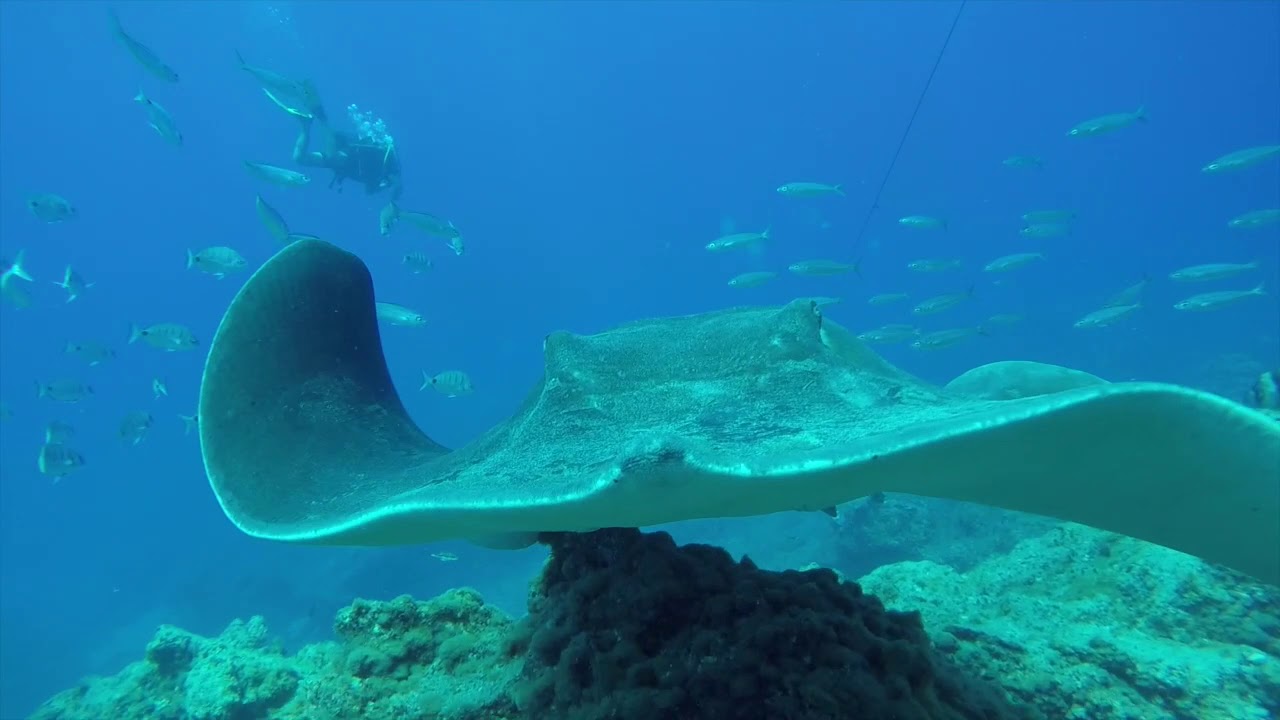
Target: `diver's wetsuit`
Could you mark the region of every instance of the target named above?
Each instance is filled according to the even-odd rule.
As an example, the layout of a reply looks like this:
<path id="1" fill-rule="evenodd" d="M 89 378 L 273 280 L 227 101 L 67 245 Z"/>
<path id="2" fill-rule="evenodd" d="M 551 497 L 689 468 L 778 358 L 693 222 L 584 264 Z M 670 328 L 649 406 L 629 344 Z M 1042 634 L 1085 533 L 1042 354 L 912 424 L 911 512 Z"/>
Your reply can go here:
<path id="1" fill-rule="evenodd" d="M 360 142 L 345 133 L 328 130 L 329 141 L 323 151 L 308 151 L 312 120 L 305 119 L 294 147 L 293 158 L 296 163 L 306 166 L 330 169 L 334 174 L 329 186 L 340 189 L 344 180 L 352 179 L 364 184 L 367 193 L 374 194 L 390 187 L 392 200 L 397 200 L 402 192 L 401 171 L 396 150 L 369 143 Z"/>

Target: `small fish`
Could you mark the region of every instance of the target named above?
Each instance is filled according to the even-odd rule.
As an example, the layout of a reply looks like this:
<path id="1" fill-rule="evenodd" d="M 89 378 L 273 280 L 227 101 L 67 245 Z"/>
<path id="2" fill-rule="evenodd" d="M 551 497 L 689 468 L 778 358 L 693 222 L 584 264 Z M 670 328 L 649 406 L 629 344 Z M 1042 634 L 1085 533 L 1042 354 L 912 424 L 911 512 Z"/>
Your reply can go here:
<path id="1" fill-rule="evenodd" d="M 1201 171 L 1208 173 L 1218 173 L 1237 170 L 1254 165 L 1275 157 L 1280 157 L 1280 145 L 1267 145 L 1244 149 L 1224 155 L 1205 165 Z"/>
<path id="2" fill-rule="evenodd" d="M 1245 213 L 1232 219 L 1227 223 L 1230 228 L 1237 229 L 1254 229 L 1275 223 L 1280 221 L 1280 209 L 1264 209 Z"/>
<path id="3" fill-rule="evenodd" d="M 48 193 L 33 195 L 27 201 L 27 208 L 41 221 L 52 224 L 76 218 L 79 214 L 75 207 L 67 200 L 59 195 Z"/>
<path id="4" fill-rule="evenodd" d="M 791 182 L 777 188 L 777 192 L 785 197 L 802 198 L 820 197 L 833 195 L 842 197 L 846 196 L 840 184 L 832 185 L 810 182 Z"/>
<path id="5" fill-rule="evenodd" d="M 61 421 L 55 420 L 48 423 L 45 428 L 44 435 L 46 444 L 59 444 L 64 443 L 72 439 L 76 434 L 75 428 L 68 423 Z"/>
<path id="6" fill-rule="evenodd" d="M 90 341 L 86 342 L 68 342 L 64 349 L 64 354 L 73 355 L 85 362 L 90 366 L 96 366 L 115 357 L 115 351 L 101 343 Z"/>
<path id="7" fill-rule="evenodd" d="M 1054 224 L 1059 225 L 1064 225 L 1073 221 L 1076 217 L 1076 213 L 1072 211 L 1062 210 L 1033 210 L 1023 214 L 1020 218 L 1028 225 Z"/>
<path id="8" fill-rule="evenodd" d="M 1141 308 L 1141 304 L 1135 304 L 1109 306 L 1090 313 L 1076 321 L 1072 326 L 1082 329 L 1090 329 L 1110 326 L 1129 316 Z"/>
<path id="9" fill-rule="evenodd" d="M 377 302 L 376 307 L 377 318 L 392 325 L 412 327 L 420 327 L 425 325 L 427 321 L 423 315 L 407 307 L 391 303 Z"/>
<path id="10" fill-rule="evenodd" d="M 274 238 L 283 243 L 288 243 L 290 234 L 287 223 L 279 212 L 271 206 L 259 195 L 256 199 L 255 205 L 260 220 Z"/>
<path id="11" fill-rule="evenodd" d="M 965 301 L 971 300 L 974 296 L 974 288 L 970 287 L 966 292 L 946 294 L 929 298 L 916 305 L 911 312 L 917 315 L 929 315 L 939 313 L 954 307 Z"/>
<path id="12" fill-rule="evenodd" d="M 885 293 L 875 295 L 868 299 L 868 304 L 874 306 L 883 306 L 903 302 L 909 298 L 908 293 Z"/>
<path id="13" fill-rule="evenodd" d="M 385 237 L 391 234 L 400 216 L 400 210 L 395 202 L 391 202 L 382 208 L 379 214 L 379 231 L 381 235 Z"/>
<path id="14" fill-rule="evenodd" d="M 186 350 L 191 350 L 199 346 L 199 342 L 190 329 L 183 325 L 175 323 L 158 323 L 145 328 L 134 325 L 130 325 L 129 345 L 141 339 L 153 347 L 171 352 Z"/>
<path id="15" fill-rule="evenodd" d="M 1021 229 L 1018 234 L 1023 237 L 1043 239 L 1065 237 L 1070 233 L 1070 228 L 1068 225 L 1052 223 L 1043 223 L 1030 225 Z"/>
<path id="16" fill-rule="evenodd" d="M 1002 161 L 1003 166 L 1014 168 L 1044 168 L 1044 162 L 1040 157 L 1024 155 L 1015 155 L 1007 158 Z"/>
<path id="17" fill-rule="evenodd" d="M 819 309 L 842 302 L 841 298 L 835 297 L 815 296 L 807 299 L 811 302 Z"/>
<path id="18" fill-rule="evenodd" d="M 237 50 L 235 54 L 238 68 L 253 76 L 271 100 L 290 113 L 309 119 L 317 117 L 321 104 L 313 86 L 307 81 L 297 81 L 270 70 L 248 64 Z"/>
<path id="19" fill-rule="evenodd" d="M 119 430 L 119 435 L 122 441 L 128 444 L 135 445 L 141 443 L 146 436 L 153 423 L 153 417 L 146 411 L 139 410 L 128 413 L 122 421 Z"/>
<path id="20" fill-rule="evenodd" d="M 465 252 L 465 247 L 462 237 L 457 237 L 449 238 L 448 243 L 449 247 L 454 251 L 455 255 L 462 256 Z"/>
<path id="21" fill-rule="evenodd" d="M 1241 274 L 1259 267 L 1258 261 L 1240 264 L 1228 263 L 1208 264 L 1186 267 L 1175 271 L 1169 275 L 1170 279 L 1181 282 L 1196 282 L 1218 280 Z"/>
<path id="22" fill-rule="evenodd" d="M 902 342 L 913 337 L 918 336 L 920 331 L 913 326 L 900 324 L 892 324 L 862 333 L 856 336 L 861 341 L 872 344 L 893 344 Z"/>
<path id="23" fill-rule="evenodd" d="M 1150 282 L 1150 277 L 1145 277 L 1136 283 L 1127 287 L 1110 298 L 1103 305 L 1103 309 L 1107 308 L 1139 305 L 1142 293 Z"/>
<path id="24" fill-rule="evenodd" d="M 1019 253 L 1000 257 L 988 263 L 984 268 L 984 272 L 999 273 L 1007 272 L 1024 267 L 1038 260 L 1042 260 L 1046 257 L 1041 253 Z"/>
<path id="25" fill-rule="evenodd" d="M 420 391 L 430 387 L 450 398 L 470 394 L 473 390 L 472 382 L 466 373 L 454 370 L 441 372 L 431 377 L 423 370 L 423 382 L 419 389 Z"/>
<path id="26" fill-rule="evenodd" d="M 37 397 L 50 399 L 57 402 L 76 403 L 94 394 L 93 388 L 87 384 L 76 380 L 62 379 L 46 383 L 36 382 Z"/>
<path id="27" fill-rule="evenodd" d="M 235 249 L 225 246 L 212 246 L 196 252 L 189 249 L 186 252 L 186 269 L 197 268 L 222 280 L 227 274 L 244 270 L 248 266 L 246 261 Z"/>
<path id="28" fill-rule="evenodd" d="M 242 162 L 251 175 L 268 182 L 284 187 L 300 187 L 305 186 L 311 182 L 310 177 L 299 172 L 275 166 L 247 161 Z"/>
<path id="29" fill-rule="evenodd" d="M 706 250 L 713 252 L 720 252 L 743 248 L 757 248 L 763 243 L 770 239 L 770 227 L 760 232 L 743 232 L 724 235 L 712 241 L 705 246 Z"/>
<path id="30" fill-rule="evenodd" d="M 169 393 L 168 392 L 166 383 L 159 378 L 154 378 L 152 384 L 153 393 L 156 399 L 163 397 L 167 397 Z"/>
<path id="31" fill-rule="evenodd" d="M 777 277 L 777 273 L 770 271 L 760 271 L 756 272 L 750 272 L 741 274 L 729 280 L 727 284 L 731 287 L 738 288 L 748 288 L 761 286 Z"/>
<path id="32" fill-rule="evenodd" d="M 1252 406 L 1263 409 L 1280 410 L 1280 369 L 1263 372 L 1252 385 L 1247 400 Z"/>
<path id="33" fill-rule="evenodd" d="M 178 82 L 180 78 L 177 73 L 168 66 L 149 48 L 133 38 L 125 32 L 114 9 L 108 9 L 113 34 L 125 47 L 138 63 L 154 76 L 168 82 Z"/>
<path id="34" fill-rule="evenodd" d="M 412 252 L 404 255 L 402 260 L 402 264 L 409 268 L 413 273 L 418 274 L 428 271 L 433 267 L 433 262 L 425 253 L 419 252 Z"/>
<path id="35" fill-rule="evenodd" d="M 64 277 L 61 282 L 54 281 L 53 284 L 58 286 L 67 292 L 68 296 L 65 302 L 69 303 L 75 300 L 88 288 L 93 287 L 94 283 L 86 283 L 80 275 L 74 271 L 70 265 L 65 267 Z"/>
<path id="36" fill-rule="evenodd" d="M 398 214 L 397 222 L 402 221 L 430 235 L 447 239 L 460 237 L 460 233 L 452 222 L 429 213 L 412 211 L 405 211 L 401 210 Z"/>
<path id="37" fill-rule="evenodd" d="M 922 335 L 910 345 L 917 350 L 934 350 L 952 346 L 960 342 L 979 335 L 987 335 L 986 329 L 980 327 L 974 328 L 963 328 L 938 331 Z"/>
<path id="38" fill-rule="evenodd" d="M 813 276 L 825 276 L 845 274 L 849 272 L 860 274 L 860 262 L 846 263 L 824 259 L 797 262 L 789 266 L 789 271 L 798 275 Z"/>
<path id="39" fill-rule="evenodd" d="M 902 226 L 915 229 L 928 229 L 933 230 L 938 229 L 947 230 L 947 221 L 936 217 L 921 215 L 911 215 L 900 218 L 897 222 Z"/>
<path id="40" fill-rule="evenodd" d="M 1175 309 L 1183 311 L 1194 311 L 1198 312 L 1215 310 L 1248 298 L 1266 296 L 1264 285 L 1260 284 L 1249 290 L 1222 291 L 1200 294 L 1185 299 L 1173 305 Z"/>
<path id="41" fill-rule="evenodd" d="M 144 92 L 140 90 L 135 97 L 135 101 L 143 105 L 147 112 L 150 126 L 164 139 L 172 145 L 179 146 L 183 145 L 183 138 L 172 117 L 164 107 L 147 97 Z"/>
<path id="42" fill-rule="evenodd" d="M 906 268 L 918 272 L 940 272 L 954 270 L 960 268 L 962 264 L 960 260 L 956 259 L 922 259 L 908 263 Z"/>
<path id="43" fill-rule="evenodd" d="M 188 415 L 183 415 L 179 414 L 178 417 L 184 422 L 184 436 L 188 435 L 193 431 L 198 429 L 198 414 Z"/>
<path id="44" fill-rule="evenodd" d="M 42 446 L 37 459 L 37 467 L 42 474 L 53 477 L 55 482 L 81 467 L 85 464 L 84 456 L 64 445 L 56 443 L 47 443 Z"/>
<path id="45" fill-rule="evenodd" d="M 1132 125 L 1140 121 L 1146 122 L 1148 117 L 1144 107 L 1140 107 L 1135 111 L 1110 114 L 1087 120 L 1076 125 L 1065 134 L 1070 137 L 1090 137 L 1109 133 Z"/>
<path id="46" fill-rule="evenodd" d="M 453 562 L 458 560 L 458 556 L 456 554 L 449 552 L 436 552 L 431 554 L 432 557 L 442 562 Z"/>

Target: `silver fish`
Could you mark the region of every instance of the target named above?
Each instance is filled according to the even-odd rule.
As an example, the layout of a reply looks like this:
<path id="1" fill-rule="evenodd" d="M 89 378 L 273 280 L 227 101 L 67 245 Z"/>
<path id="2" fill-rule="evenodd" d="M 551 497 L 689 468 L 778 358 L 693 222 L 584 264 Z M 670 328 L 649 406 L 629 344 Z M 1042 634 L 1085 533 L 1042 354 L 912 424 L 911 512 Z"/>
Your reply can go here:
<path id="1" fill-rule="evenodd" d="M 36 217 L 47 223 L 59 223 L 77 217 L 77 210 L 69 201 L 58 195 L 50 193 L 42 193 L 30 197 L 27 201 L 27 207 Z"/>
<path id="2" fill-rule="evenodd" d="M 64 354 L 73 355 L 85 362 L 90 366 L 96 366 L 115 357 L 115 351 L 101 343 L 90 341 L 85 342 L 68 342 L 64 349 Z"/>
<path id="3" fill-rule="evenodd" d="M 1019 231 L 1020 236 L 1030 238 L 1041 238 L 1039 239 L 1066 237 L 1070 232 L 1070 227 L 1064 224 L 1050 223 L 1040 223 L 1027 226 Z"/>
<path id="4" fill-rule="evenodd" d="M 1136 283 L 1127 287 L 1110 298 L 1104 303 L 1103 308 L 1107 308 L 1139 305 L 1142 293 L 1150 282 L 1150 278 L 1146 277 Z"/>
<path id="5" fill-rule="evenodd" d="M 55 420 L 48 423 L 45 428 L 44 436 L 46 444 L 58 444 L 67 442 L 75 436 L 76 432 L 73 426 L 68 423 L 61 421 Z"/>
<path id="6" fill-rule="evenodd" d="M 421 252 L 413 252 L 403 255 L 402 264 L 409 268 L 413 273 L 418 274 L 430 270 L 433 266 L 431 259 Z"/>
<path id="7" fill-rule="evenodd" d="M 1024 267 L 1038 260 L 1043 260 L 1045 256 L 1041 253 L 1018 253 L 1000 257 L 988 263 L 984 268 L 984 272 L 1000 273 L 1007 272 Z"/>
<path id="8" fill-rule="evenodd" d="M 770 271 L 760 271 L 756 272 L 750 272 L 741 274 L 729 280 L 727 284 L 731 287 L 740 288 L 748 288 L 761 286 L 777 277 L 777 273 Z"/>
<path id="9" fill-rule="evenodd" d="M 157 78 L 170 82 L 178 82 L 180 78 L 177 73 L 167 65 L 149 48 L 126 33 L 114 9 L 108 9 L 109 17 L 113 33 L 140 65 Z"/>
<path id="10" fill-rule="evenodd" d="M 139 91 L 134 99 L 146 109 L 150 126 L 164 139 L 171 144 L 178 146 L 183 145 L 183 138 L 172 117 L 164 107 L 147 97 L 143 91 Z"/>
<path id="11" fill-rule="evenodd" d="M 1033 210 L 1023 214 L 1021 218 L 1027 225 L 1050 224 L 1066 224 L 1075 219 L 1076 213 L 1072 211 L 1062 210 Z"/>
<path id="12" fill-rule="evenodd" d="M 826 276 L 844 274 L 850 272 L 860 274 L 859 262 L 847 263 L 824 259 L 797 262 L 789 266 L 789 271 L 796 274 L 808 276 Z"/>
<path id="13" fill-rule="evenodd" d="M 918 272 L 940 272 L 954 270 L 960 268 L 962 264 L 960 260 L 956 259 L 923 259 L 910 262 L 907 265 L 908 269 Z"/>
<path id="14" fill-rule="evenodd" d="M 1069 130 L 1066 135 L 1070 137 L 1089 137 L 1109 133 L 1132 125 L 1140 121 L 1146 122 L 1148 117 L 1144 107 L 1140 107 L 1135 111 L 1110 114 L 1087 120 L 1078 124 Z"/>
<path id="15" fill-rule="evenodd" d="M 256 199 L 255 205 L 260 220 L 274 238 L 283 243 L 291 242 L 288 224 L 280 213 L 270 205 L 259 195 Z"/>
<path id="16" fill-rule="evenodd" d="M 130 345 L 141 339 L 153 347 L 171 352 L 186 350 L 191 350 L 199 346 L 199 342 L 190 329 L 183 325 L 175 323 L 158 323 L 145 328 L 131 324 L 129 341 Z"/>
<path id="17" fill-rule="evenodd" d="M 75 300 L 88 288 L 93 287 L 94 283 L 86 283 L 83 278 L 68 265 L 65 269 L 63 281 L 59 282 L 55 281 L 54 284 L 66 291 L 68 295 L 66 302 L 70 303 Z"/>
<path id="18" fill-rule="evenodd" d="M 379 215 L 379 231 L 381 235 L 385 237 L 390 235 L 394 228 L 400 216 L 400 210 L 395 202 L 391 202 L 382 208 Z"/>
<path id="19" fill-rule="evenodd" d="M 197 268 L 203 272 L 211 274 L 220 279 L 224 278 L 227 274 L 244 270 L 248 266 L 246 261 L 235 249 L 224 246 L 212 246 L 196 252 L 188 249 L 186 267 L 188 269 Z"/>
<path id="20" fill-rule="evenodd" d="M 178 417 L 184 422 L 184 436 L 188 435 L 193 431 L 198 429 L 198 414 L 188 415 L 183 415 L 179 414 Z"/>
<path id="21" fill-rule="evenodd" d="M 868 304 L 875 306 L 881 306 L 893 304 L 907 300 L 910 296 L 906 293 L 884 293 L 875 295 L 868 299 Z"/>
<path id="22" fill-rule="evenodd" d="M 54 401 L 68 403 L 78 402 L 94 394 L 93 388 L 87 384 L 76 380 L 62 379 L 46 383 L 36 382 L 37 398 L 47 398 Z"/>
<path id="23" fill-rule="evenodd" d="M 832 196 L 846 196 L 840 184 L 833 185 L 811 182 L 791 182 L 777 188 L 777 192 L 785 197 L 804 198 Z"/>
<path id="24" fill-rule="evenodd" d="M 421 313 L 401 305 L 383 302 L 376 302 L 376 313 L 378 318 L 392 325 L 412 327 L 420 327 L 425 325 L 427 321 Z"/>
<path id="25" fill-rule="evenodd" d="M 1111 326 L 1140 309 L 1142 305 L 1136 304 L 1108 306 L 1090 313 L 1079 319 L 1073 324 L 1075 328 L 1087 329 Z"/>
<path id="26" fill-rule="evenodd" d="M 454 370 L 441 372 L 431 377 L 423 370 L 423 381 L 419 391 L 431 387 L 447 397 L 456 397 L 473 393 L 473 386 L 469 377 L 466 373 Z"/>
<path id="27" fill-rule="evenodd" d="M 1280 157 L 1280 145 L 1264 145 L 1245 149 L 1226 154 L 1203 166 L 1202 171 L 1208 173 L 1218 173 L 1237 170 L 1257 164 L 1276 157 Z"/>
<path id="28" fill-rule="evenodd" d="M 744 248 L 757 248 L 770 239 L 770 227 L 760 232 L 741 232 L 721 236 L 705 245 L 705 249 L 711 252 L 720 252 Z"/>
<path id="29" fill-rule="evenodd" d="M 900 218 L 897 222 L 902 226 L 915 229 L 947 229 L 947 222 L 943 219 L 931 216 L 919 215 L 911 215 Z"/>
<path id="30" fill-rule="evenodd" d="M 1228 263 L 1206 264 L 1186 267 L 1175 271 L 1169 275 L 1170 279 L 1181 282 L 1194 282 L 1209 281 L 1227 278 L 1259 268 L 1258 261 L 1240 264 Z"/>
<path id="31" fill-rule="evenodd" d="M 310 177 L 300 172 L 265 164 L 246 161 L 242 163 L 250 174 L 265 181 L 284 187 L 300 187 L 305 186 L 311 182 Z"/>
<path id="32" fill-rule="evenodd" d="M 1255 229 L 1278 222 L 1280 222 L 1280 209 L 1264 209 L 1245 213 L 1234 218 L 1227 222 L 1228 226 L 1234 229 Z"/>
<path id="33" fill-rule="evenodd" d="M 922 335 L 910 345 L 917 350 L 934 350 L 952 346 L 960 342 L 979 335 L 987 335 L 986 331 L 981 327 L 974 328 L 962 328 L 937 331 Z"/>
<path id="34" fill-rule="evenodd" d="M 122 441 L 128 444 L 137 445 L 145 438 L 153 423 L 153 418 L 149 412 L 139 410 L 128 413 L 122 421 L 119 430 L 119 435 Z"/>
<path id="35" fill-rule="evenodd" d="M 54 478 L 55 482 L 85 465 L 85 459 L 81 454 L 59 443 L 47 443 L 42 446 L 37 459 L 38 470 L 43 474 Z"/>
<path id="36" fill-rule="evenodd" d="M 1187 298 L 1173 305 L 1175 309 L 1183 311 L 1208 311 L 1218 309 L 1252 297 L 1259 297 L 1267 295 L 1262 283 L 1249 290 L 1223 291 L 1200 294 Z"/>
<path id="37" fill-rule="evenodd" d="M 963 302 L 970 300 L 974 297 L 974 287 L 964 292 L 941 295 L 926 299 L 915 306 L 912 311 L 915 315 L 932 315 L 950 309 Z"/>
<path id="38" fill-rule="evenodd" d="M 398 215 L 398 221 L 402 221 L 430 235 L 447 239 L 459 237 L 460 233 L 452 222 L 426 212 L 408 211 L 401 210 Z"/>
<path id="39" fill-rule="evenodd" d="M 891 344 L 898 343 L 919 335 L 919 330 L 909 325 L 894 324 L 896 325 L 886 325 L 879 328 L 861 333 L 856 337 L 861 341 L 873 344 Z"/>

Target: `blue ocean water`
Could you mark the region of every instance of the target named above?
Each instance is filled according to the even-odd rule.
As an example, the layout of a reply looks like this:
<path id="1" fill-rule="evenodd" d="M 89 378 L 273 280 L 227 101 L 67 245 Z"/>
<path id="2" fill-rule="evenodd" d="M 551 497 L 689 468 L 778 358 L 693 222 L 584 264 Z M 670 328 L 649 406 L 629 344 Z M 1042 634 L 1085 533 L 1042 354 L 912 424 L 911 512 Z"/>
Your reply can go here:
<path id="1" fill-rule="evenodd" d="M 883 347 L 889 360 L 936 383 L 994 359 L 1029 359 L 1068 365 L 1111 379 L 1152 378 L 1244 395 L 1247 375 L 1215 387 L 1224 366 L 1280 364 L 1280 225 L 1248 232 L 1227 229 L 1228 218 L 1278 204 L 1280 173 L 1275 162 L 1220 176 L 1201 173 L 1203 164 L 1234 149 L 1280 142 L 1280 3 L 966 3 L 941 62 L 937 59 L 960 3 L 117 3 L 122 23 L 182 75 L 177 85 L 150 77 L 111 36 L 106 7 L 98 3 L 0 2 L 0 255 L 25 254 L 35 300 L 31 308 L 0 307 L 0 397 L 13 411 L 0 433 L 0 717 L 16 717 L 86 673 L 111 673 L 134 657 L 159 622 L 214 633 L 234 617 L 260 613 L 294 642 L 325 636 L 333 611 L 354 596 L 428 595 L 465 583 L 516 612 L 539 554 L 487 552 L 460 544 L 372 551 L 291 547 L 248 540 L 226 522 L 204 480 L 198 446 L 177 416 L 194 413 L 203 353 L 165 353 L 127 342 L 130 323 L 183 322 L 206 346 L 244 275 L 219 280 L 184 269 L 186 249 L 229 244 L 257 266 L 279 248 L 254 215 L 254 195 L 261 193 L 299 230 L 358 252 L 373 270 L 379 298 L 425 310 L 429 326 L 383 330 L 393 374 L 414 416 L 437 441 L 456 447 L 511 414 L 541 373 L 541 338 L 552 329 L 594 332 L 629 320 L 818 295 L 843 297 L 827 314 L 856 331 L 911 319 L 907 306 L 869 307 L 872 293 L 906 292 L 917 298 L 975 287 L 975 300 L 925 324 L 929 330 L 977 326 L 997 312 L 1024 315 L 1020 324 L 939 352 Z M 242 159 L 287 166 L 298 124 L 271 105 L 235 61 L 236 50 L 255 65 L 314 80 L 336 122 L 352 102 L 386 120 L 405 170 L 404 206 L 446 216 L 464 232 L 467 254 L 407 233 L 380 237 L 376 218 L 387 197 L 326 189 L 323 173 L 306 189 L 271 188 L 244 173 Z M 35 469 L 44 426 L 53 418 L 73 423 L 86 467 L 54 485 Z M 1071 323 L 1145 275 L 1152 278 L 1137 317 L 1117 327 L 1082 332 Z M 1178 313 L 1171 304 L 1204 289 L 1249 289 L 1261 281 L 1272 294 L 1211 313 Z M 1176 285 L 1165 276 L 1183 265 L 1257 260 L 1258 271 L 1210 286 Z M 1039 208 L 1069 209 L 1079 215 L 1068 237 L 1031 241 L 1019 237 L 1020 213 Z M 1142 106 L 1150 120 L 1098 138 L 1065 137 L 1079 121 Z M 727 229 L 772 231 L 763 254 L 712 255 L 703 246 Z M 186 141 L 175 148 L 155 135 L 133 97 L 141 89 L 170 110 Z M 422 372 L 468 371 L 477 391 L 463 399 L 416 392 Z M 72 406 L 36 398 L 32 382 L 66 377 L 92 383 L 94 396 Z M 861 276 L 800 277 L 784 272 L 791 262 L 816 257 L 861 261 Z M 77 206 L 76 220 L 45 225 L 24 207 L 35 193 L 57 193 Z M 998 255 L 1042 250 L 1046 261 L 994 283 L 980 268 Z M 847 196 L 805 200 L 781 197 L 774 188 L 791 181 L 840 182 Z M 157 422 L 145 443 L 126 447 L 116 435 L 125 413 L 150 410 Z M 118 356 L 92 369 L 62 351 L 68 340 L 107 342 Z M 95 285 L 72 304 L 53 284 L 68 263 Z M 913 274 L 904 265 L 919 258 L 960 258 L 962 269 L 945 276 Z M 729 277 L 756 269 L 783 271 L 777 281 L 750 290 L 727 287 Z M 911 232 L 895 221 L 913 213 L 947 218 L 945 232 Z M 436 267 L 425 277 L 408 273 L 399 257 L 417 249 L 432 255 Z M 1043 157 L 1042 169 L 1006 168 L 1000 161 L 1014 153 Z M 895 152 L 937 61 L 937 70 L 899 155 Z M 153 397 L 156 377 L 168 384 L 168 397 Z M 438 562 L 431 552 L 454 552 L 458 562 Z"/>

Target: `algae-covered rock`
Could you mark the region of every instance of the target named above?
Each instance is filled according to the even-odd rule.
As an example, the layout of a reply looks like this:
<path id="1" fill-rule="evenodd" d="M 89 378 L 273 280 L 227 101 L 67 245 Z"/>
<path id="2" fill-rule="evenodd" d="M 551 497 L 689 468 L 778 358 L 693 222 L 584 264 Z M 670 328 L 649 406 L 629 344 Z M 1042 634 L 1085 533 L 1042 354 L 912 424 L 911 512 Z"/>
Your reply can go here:
<path id="1" fill-rule="evenodd" d="M 553 552 L 533 593 L 518 644 L 525 654 L 524 673 L 512 696 L 525 717 L 580 720 L 723 719 L 869 720 L 984 719 L 1027 717 L 991 688 L 966 678 L 955 667 L 934 655 L 915 613 L 886 612 L 879 601 L 827 570 L 774 572 L 758 570 L 748 559 L 737 563 L 722 549 L 694 545 L 677 548 L 666 533 L 643 534 L 634 530 L 607 530 L 586 534 L 554 534 L 545 538 Z"/>
<path id="2" fill-rule="evenodd" d="M 1014 696 L 1039 707 L 1047 716 L 1072 720 L 1262 720 L 1280 715 L 1280 591 L 1166 548 L 1067 523 L 1043 536 L 1023 541 L 1006 556 L 995 557 L 965 572 L 930 562 L 908 562 L 882 567 L 858 581 L 890 607 L 919 609 L 937 648 L 964 666 L 1000 682 Z"/>

